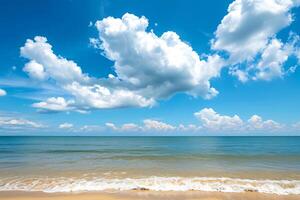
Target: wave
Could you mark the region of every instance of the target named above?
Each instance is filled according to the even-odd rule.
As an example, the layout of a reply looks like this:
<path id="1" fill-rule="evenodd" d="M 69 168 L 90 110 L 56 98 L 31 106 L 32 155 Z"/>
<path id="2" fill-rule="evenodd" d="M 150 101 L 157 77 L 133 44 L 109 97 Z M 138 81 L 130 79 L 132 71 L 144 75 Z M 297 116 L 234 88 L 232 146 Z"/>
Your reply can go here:
<path id="1" fill-rule="evenodd" d="M 0 191 L 38 191 L 48 193 L 71 192 L 86 192 L 109 191 L 145 190 L 154 191 L 194 191 L 227 192 L 256 192 L 281 195 L 300 194 L 300 180 L 258 180 L 248 179 L 226 178 L 196 177 L 192 178 L 180 177 L 158 177 L 136 178 L 108 179 L 110 178 L 65 178 L 67 177 L 53 178 L 44 177 L 34 178 L 15 177 L 13 178 L 0 178 Z"/>

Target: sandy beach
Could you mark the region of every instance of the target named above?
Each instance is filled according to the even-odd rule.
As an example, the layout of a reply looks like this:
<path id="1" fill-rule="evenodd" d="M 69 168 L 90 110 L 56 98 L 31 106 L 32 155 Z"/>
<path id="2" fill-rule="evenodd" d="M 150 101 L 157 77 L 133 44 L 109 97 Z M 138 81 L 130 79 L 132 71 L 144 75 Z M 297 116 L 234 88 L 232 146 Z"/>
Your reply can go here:
<path id="1" fill-rule="evenodd" d="M 49 194 L 37 192 L 0 192 L 0 200 L 134 200 L 132 199 L 141 200 L 204 200 L 253 200 L 251 199 L 260 200 L 280 200 L 278 199 L 287 200 L 298 200 L 300 197 L 300 195 L 274 195 L 258 193 L 254 192 L 234 193 L 210 192 L 193 192 L 195 191 L 187 192 L 164 192 L 134 191 L 129 192 L 111 193 L 93 193 L 67 194 L 63 193 L 55 194 Z"/>

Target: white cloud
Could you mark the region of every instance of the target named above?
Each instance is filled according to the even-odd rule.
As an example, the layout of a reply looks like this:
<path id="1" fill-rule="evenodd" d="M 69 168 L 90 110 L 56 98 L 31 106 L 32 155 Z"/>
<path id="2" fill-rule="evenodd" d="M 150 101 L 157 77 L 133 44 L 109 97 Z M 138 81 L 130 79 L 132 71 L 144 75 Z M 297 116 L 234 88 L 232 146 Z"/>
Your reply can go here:
<path id="1" fill-rule="evenodd" d="M 80 126 L 79 130 L 74 130 L 74 132 L 99 132 L 103 131 L 103 128 L 101 126 L 95 125 L 85 125 L 81 127 Z"/>
<path id="2" fill-rule="evenodd" d="M 201 121 L 203 128 L 202 130 L 210 132 L 211 131 L 224 131 L 228 132 L 233 131 L 241 133 L 248 132 L 268 131 L 269 132 L 279 131 L 283 126 L 283 125 L 276 122 L 272 120 L 266 120 L 264 121 L 260 116 L 256 115 L 254 115 L 249 119 L 246 122 L 241 119 L 238 115 L 231 116 L 221 115 L 215 111 L 211 108 L 205 108 L 193 114 Z"/>
<path id="3" fill-rule="evenodd" d="M 292 8 L 299 6 L 299 1 L 287 0 L 235 0 L 228 8 L 228 13 L 219 24 L 215 33 L 215 37 L 212 41 L 212 49 L 227 52 L 229 56 L 228 64 L 231 65 L 230 74 L 237 76 L 240 81 L 245 82 L 251 79 L 254 80 L 270 80 L 277 77 L 281 77 L 285 74 L 284 63 L 287 61 L 288 57 L 295 54 L 295 47 L 290 43 L 285 44 L 278 39 L 276 39 L 276 35 L 279 31 L 288 26 L 292 23 L 293 17 L 291 12 Z"/>
<path id="4" fill-rule="evenodd" d="M 123 89 L 109 89 L 100 85 L 96 84 L 89 86 L 82 85 L 74 81 L 73 83 L 65 86 L 65 89 L 69 92 L 75 97 L 77 106 L 84 108 L 86 106 L 92 108 L 99 108 L 97 109 L 106 108 L 129 107 L 135 107 L 133 106 L 144 107 L 151 106 L 154 104 L 154 100 L 152 98 L 148 99 L 129 90 Z"/>
<path id="5" fill-rule="evenodd" d="M 292 0 L 236 0 L 228 6 L 228 13 L 222 20 L 221 24 L 219 24 L 215 34 L 216 38 L 212 41 L 212 48 L 216 50 L 224 50 L 230 53 L 230 56 L 235 60 L 241 60 L 250 59 L 263 49 L 268 42 L 269 38 L 273 37 L 278 31 L 291 24 L 292 20 L 292 16 L 289 10 L 295 5 Z"/>
<path id="6" fill-rule="evenodd" d="M 238 115 L 229 116 L 220 114 L 215 111 L 211 108 L 204 108 L 198 112 L 194 113 L 195 117 L 202 123 L 200 124 L 191 124 L 185 125 L 181 124 L 177 125 L 172 125 L 161 121 L 149 119 L 143 120 L 143 124 L 127 123 L 121 125 L 117 125 L 113 123 L 106 123 L 105 125 L 107 129 L 116 132 L 124 132 L 159 133 L 183 133 L 187 134 L 204 133 L 216 133 L 220 134 L 227 133 L 235 133 L 239 134 L 254 133 L 267 133 L 278 132 L 286 128 L 285 131 L 290 128 L 272 120 L 263 120 L 259 115 L 254 115 L 249 119 L 245 121 L 241 119 Z"/>
<path id="7" fill-rule="evenodd" d="M 235 67 L 231 67 L 229 73 L 230 74 L 237 77 L 239 81 L 243 82 L 244 83 L 248 81 L 249 80 L 249 76 L 247 71 L 241 70 L 240 69 Z"/>
<path id="8" fill-rule="evenodd" d="M 89 38 L 89 42 L 91 46 L 91 47 L 99 49 L 100 47 L 101 49 L 101 41 L 100 43 L 99 39 L 95 38 Z"/>
<path id="9" fill-rule="evenodd" d="M 263 120 L 260 116 L 256 115 L 253 115 L 248 121 L 248 126 L 250 130 L 277 130 L 283 127 L 282 126 L 282 125 L 272 120 L 268 120 L 264 121 Z"/>
<path id="10" fill-rule="evenodd" d="M 141 127 L 136 124 L 132 123 L 127 123 L 125 124 L 124 124 L 121 126 L 121 130 L 126 131 L 137 131 L 141 130 Z"/>
<path id="11" fill-rule="evenodd" d="M 145 119 L 147 120 L 143 120 L 143 123 L 144 124 L 140 125 L 133 123 L 126 123 L 120 126 L 118 126 L 113 123 L 107 123 L 105 124 L 107 128 L 113 131 L 124 132 L 134 132 L 138 131 L 147 132 L 153 131 L 154 132 L 162 132 L 175 131 L 176 129 L 176 127 L 166 123 L 160 121 L 149 119 Z"/>
<path id="12" fill-rule="evenodd" d="M 147 119 L 143 121 L 144 123 L 144 129 L 148 131 L 172 131 L 176 129 L 176 127 L 166 123 L 155 120 Z"/>
<path id="13" fill-rule="evenodd" d="M 118 127 L 113 123 L 107 122 L 109 123 L 104 123 L 106 124 L 104 125 L 110 129 L 115 130 L 113 131 L 118 130 Z"/>
<path id="14" fill-rule="evenodd" d="M 291 53 L 291 49 L 290 47 L 285 45 L 280 41 L 277 39 L 272 39 L 263 51 L 261 55 L 261 59 L 257 65 L 256 70 L 257 68 L 257 71 L 255 77 L 257 79 L 267 80 L 271 80 L 274 77 L 282 77 L 284 74 L 283 63 L 287 60 L 290 53 Z"/>
<path id="15" fill-rule="evenodd" d="M 40 128 L 45 127 L 41 124 L 30 120 L 20 118 L 4 117 L 0 117 L 0 128 L 5 129 L 11 129 L 15 130 L 17 129 L 34 128 Z"/>
<path id="16" fill-rule="evenodd" d="M 74 124 L 70 123 L 63 123 L 58 126 L 59 129 L 63 129 L 69 132 L 74 133 L 99 133 L 104 131 L 105 129 L 102 127 L 98 125 L 91 125 L 75 126 Z"/>
<path id="17" fill-rule="evenodd" d="M 48 98 L 46 101 L 35 103 L 31 106 L 35 108 L 36 108 L 41 111 L 49 112 L 53 112 L 68 111 L 74 110 L 74 107 L 71 106 L 74 104 L 74 101 L 68 101 L 63 98 L 64 97 L 60 97 L 54 98 L 56 97 L 50 97 L 52 98 Z"/>
<path id="18" fill-rule="evenodd" d="M 62 129 L 70 129 L 74 127 L 74 125 L 70 123 L 63 123 L 59 125 L 59 128 Z"/>
<path id="19" fill-rule="evenodd" d="M 60 56 L 58 56 L 53 53 L 52 46 L 47 42 L 47 38 L 39 36 L 35 36 L 34 40 L 28 39 L 23 47 L 20 48 L 21 56 L 30 60 L 30 62 L 26 64 L 23 70 L 28 73 L 35 78 L 45 78 L 47 77 L 61 83 L 69 83 L 74 81 L 81 82 L 85 82 L 89 81 L 89 77 L 85 74 L 83 74 L 81 68 L 74 62 L 66 59 Z"/>
<path id="20" fill-rule="evenodd" d="M 267 0 L 235 0 L 230 6 L 226 15 L 217 29 L 215 38 L 212 42 L 212 48 L 216 50 L 223 50 L 229 52 L 231 58 L 229 62 L 225 62 L 221 57 L 215 54 L 200 58 L 190 45 L 182 41 L 176 33 L 171 31 L 165 32 L 160 36 L 156 35 L 152 30 L 148 31 L 148 18 L 140 17 L 127 13 L 120 18 L 107 17 L 95 23 L 99 33 L 99 38 L 91 38 L 91 43 L 94 47 L 103 49 L 103 55 L 114 62 L 115 75 L 109 74 L 107 78 L 98 78 L 87 76 L 75 62 L 54 54 L 51 46 L 45 37 L 36 36 L 33 40 L 28 39 L 21 49 L 21 55 L 30 61 L 22 68 L 31 78 L 50 83 L 55 83 L 57 87 L 63 90 L 66 94 L 55 97 L 50 96 L 46 99 L 32 105 L 42 111 L 78 111 L 83 112 L 92 109 L 100 109 L 124 107 L 152 107 L 158 100 L 168 98 L 177 93 L 185 93 L 195 97 L 199 96 L 208 99 L 217 95 L 218 91 L 210 85 L 211 79 L 219 76 L 222 67 L 236 59 L 235 63 L 253 59 L 259 53 L 259 60 L 251 61 L 246 70 L 240 68 L 240 65 L 232 65 L 229 72 L 238 77 L 241 81 L 245 82 L 251 79 L 271 80 L 275 77 L 282 77 L 285 73 L 283 65 L 290 55 L 295 53 L 294 43 L 284 43 L 275 37 L 275 33 L 292 22 L 292 16 L 289 9 L 297 5 L 289 0 L 283 1 Z M 271 24 L 271 19 L 276 21 Z"/>
<path id="21" fill-rule="evenodd" d="M 162 133 L 166 132 L 171 133 L 185 133 L 189 134 L 200 133 L 217 133 L 221 134 L 226 133 L 235 133 L 239 134 L 254 133 L 269 133 L 282 131 L 284 127 L 284 130 L 290 130 L 290 127 L 279 123 L 273 120 L 263 120 L 261 116 L 255 115 L 251 116 L 248 120 L 243 120 L 237 115 L 230 116 L 226 115 L 222 115 L 218 113 L 211 108 L 205 108 L 196 113 L 195 111 L 194 115 L 202 124 L 190 124 L 186 125 L 182 124 L 176 125 L 172 125 L 161 121 L 150 119 L 145 119 L 142 124 L 131 123 L 127 123 L 119 125 L 110 122 L 105 124 L 106 128 L 114 132 L 137 132 L 146 133 L 144 132 L 152 133 Z M 300 127 L 299 123 L 296 127 Z M 292 125 L 295 127 L 297 125 Z"/>
<path id="22" fill-rule="evenodd" d="M 41 80 L 45 80 L 47 76 L 47 73 L 46 73 L 44 68 L 43 65 L 42 65 L 38 63 L 34 60 L 32 60 L 26 64 L 25 65 L 23 69 L 23 71 L 27 72 L 28 73 L 30 77 Z"/>
<path id="23" fill-rule="evenodd" d="M 106 123 L 105 126 L 109 129 L 113 131 L 124 132 L 129 132 L 142 131 L 143 129 L 142 127 L 136 124 L 132 123 L 126 123 L 122 125 L 119 127 L 113 123 Z"/>
<path id="24" fill-rule="evenodd" d="M 269 81 L 275 78 L 281 78 L 288 73 L 293 73 L 295 66 L 290 67 L 289 69 L 285 70 L 284 63 L 288 60 L 289 56 L 294 55 L 294 44 L 299 41 L 297 38 L 287 43 L 282 43 L 279 39 L 273 38 L 269 42 L 262 51 L 257 62 L 248 63 L 247 69 L 242 70 L 235 66 L 230 68 L 230 74 L 236 76 L 241 82 L 245 82 L 250 79 L 255 80 L 262 80 Z"/>
<path id="25" fill-rule="evenodd" d="M 202 122 L 203 127 L 209 130 L 240 130 L 243 126 L 243 122 L 240 118 L 239 116 L 235 115 L 231 117 L 232 116 L 221 115 L 217 113 L 211 108 L 205 108 L 200 111 L 193 114 Z"/>
<path id="26" fill-rule="evenodd" d="M 208 56 L 207 60 L 200 60 L 199 55 L 188 44 L 184 43 L 176 33 L 171 31 L 165 32 L 159 37 L 152 31 L 147 31 L 148 23 L 148 19 L 144 17 L 138 17 L 132 14 L 125 13 L 122 18 L 117 18 L 109 17 L 96 22 L 96 26 L 99 31 L 99 39 L 102 43 L 101 46 L 106 57 L 115 62 L 114 67 L 118 78 L 124 84 L 128 85 L 139 93 L 146 97 L 150 97 L 158 99 L 169 97 L 178 92 L 183 92 L 197 96 L 201 96 L 205 98 L 210 98 L 216 95 L 217 91 L 211 87 L 210 82 L 211 78 L 219 76 L 219 72 L 223 65 L 223 61 L 218 55 Z"/>
<path id="27" fill-rule="evenodd" d="M 1 89 L 0 90 L 0 97 L 3 96 L 7 95 L 7 92 L 5 90 Z"/>
<path id="28" fill-rule="evenodd" d="M 100 85 L 101 81 L 83 74 L 81 68 L 74 62 L 55 55 L 52 50 L 52 46 L 48 43 L 46 38 L 38 36 L 31 40 L 27 40 L 24 47 L 21 47 L 21 55 L 31 60 L 25 66 L 23 70 L 28 73 L 30 77 L 42 81 L 46 81 L 46 79 L 51 79 L 56 82 L 56 85 L 65 91 L 67 95 L 72 95 L 74 99 L 67 100 L 63 97 L 51 97 L 42 102 L 34 103 L 32 106 L 42 111 L 60 112 L 61 111 L 71 111 L 73 110 L 82 112 L 89 109 L 96 108 L 100 109 L 105 108 L 123 107 L 132 106 L 144 107 L 153 105 L 155 101 L 151 98 L 147 98 L 147 99 L 131 90 L 124 88 L 109 88 Z M 108 83 L 106 84 L 109 86 L 112 84 Z"/>
<path id="29" fill-rule="evenodd" d="M 83 73 L 82 70 L 75 62 L 54 54 L 52 47 L 47 41 L 45 37 L 37 36 L 32 40 L 28 39 L 23 47 L 21 47 L 21 56 L 30 60 L 23 69 L 32 78 L 40 81 L 54 83 L 65 92 L 65 96 L 57 97 L 53 97 L 49 96 L 47 100 L 33 104 L 33 107 L 37 108 L 41 111 L 64 111 L 77 110 L 81 111 L 93 109 L 98 109 L 124 107 L 150 107 L 154 105 L 157 100 L 167 98 L 179 92 L 183 92 L 195 96 L 201 96 L 204 98 L 211 98 L 219 93 L 210 84 L 210 79 L 218 77 L 224 61 L 217 55 L 206 56 L 206 60 L 200 60 L 199 55 L 187 44 L 181 41 L 178 35 L 173 32 L 165 32 L 159 37 L 155 35 L 152 31 L 147 32 L 148 20 L 144 17 L 140 17 L 130 14 L 125 14 L 122 19 L 109 17 L 95 23 L 99 31 L 99 39 L 92 38 L 91 42 L 93 46 L 102 48 L 106 57 L 115 62 L 114 67 L 116 76 L 111 74 L 106 78 L 98 79 Z"/>

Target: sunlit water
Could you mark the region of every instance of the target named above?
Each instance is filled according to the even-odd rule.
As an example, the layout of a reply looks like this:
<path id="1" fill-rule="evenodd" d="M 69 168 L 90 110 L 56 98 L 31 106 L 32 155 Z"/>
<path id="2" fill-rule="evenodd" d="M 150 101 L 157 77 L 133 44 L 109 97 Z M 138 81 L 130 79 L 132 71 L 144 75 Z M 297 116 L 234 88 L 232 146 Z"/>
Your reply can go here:
<path id="1" fill-rule="evenodd" d="M 185 191 L 192 190 L 233 192 L 254 191 L 279 194 L 300 194 L 300 137 L 0 137 L 0 190 L 5 191 L 13 190 L 55 192 L 75 192 L 121 190 L 143 189 L 159 191 Z"/>

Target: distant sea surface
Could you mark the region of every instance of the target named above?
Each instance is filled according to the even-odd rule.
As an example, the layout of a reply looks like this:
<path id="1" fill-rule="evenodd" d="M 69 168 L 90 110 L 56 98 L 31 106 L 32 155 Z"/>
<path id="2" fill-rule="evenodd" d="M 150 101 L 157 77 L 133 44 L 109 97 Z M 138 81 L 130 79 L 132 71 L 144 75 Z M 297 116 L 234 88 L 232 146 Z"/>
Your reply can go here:
<path id="1" fill-rule="evenodd" d="M 237 192 L 252 191 L 282 195 L 293 194 L 300 194 L 300 137 L 0 137 L 0 191 L 31 191 L 54 192 L 83 192 L 135 190 L 172 191 L 189 191 L 193 190 L 206 191 Z"/>

